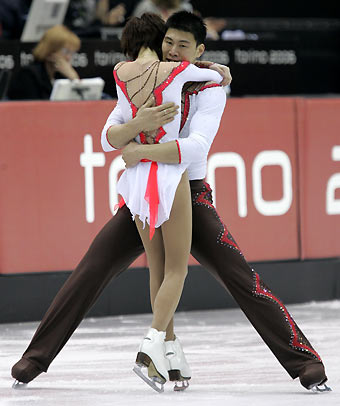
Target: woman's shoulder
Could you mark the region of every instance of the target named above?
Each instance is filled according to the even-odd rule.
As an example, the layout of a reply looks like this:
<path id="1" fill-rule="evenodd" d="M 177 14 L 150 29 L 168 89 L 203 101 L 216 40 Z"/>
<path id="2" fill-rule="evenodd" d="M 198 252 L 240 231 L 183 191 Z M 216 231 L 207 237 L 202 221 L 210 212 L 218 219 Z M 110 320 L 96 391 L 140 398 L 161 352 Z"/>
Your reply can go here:
<path id="1" fill-rule="evenodd" d="M 118 62 L 114 67 L 115 72 L 116 71 L 125 64 L 128 62 L 126 61 L 120 61 L 122 62 Z"/>

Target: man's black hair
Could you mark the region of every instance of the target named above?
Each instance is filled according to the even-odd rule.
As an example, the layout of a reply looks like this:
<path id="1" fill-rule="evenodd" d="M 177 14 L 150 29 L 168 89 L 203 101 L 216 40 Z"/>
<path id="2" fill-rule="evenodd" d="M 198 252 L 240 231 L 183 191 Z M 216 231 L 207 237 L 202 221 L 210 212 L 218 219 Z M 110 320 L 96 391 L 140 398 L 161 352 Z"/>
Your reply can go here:
<path id="1" fill-rule="evenodd" d="M 207 30 L 205 25 L 202 19 L 198 16 L 190 12 L 184 11 L 179 12 L 175 13 L 169 17 L 166 23 L 166 28 L 168 29 L 170 28 L 178 30 L 192 33 L 196 41 L 197 45 L 204 43 L 207 35 Z"/>

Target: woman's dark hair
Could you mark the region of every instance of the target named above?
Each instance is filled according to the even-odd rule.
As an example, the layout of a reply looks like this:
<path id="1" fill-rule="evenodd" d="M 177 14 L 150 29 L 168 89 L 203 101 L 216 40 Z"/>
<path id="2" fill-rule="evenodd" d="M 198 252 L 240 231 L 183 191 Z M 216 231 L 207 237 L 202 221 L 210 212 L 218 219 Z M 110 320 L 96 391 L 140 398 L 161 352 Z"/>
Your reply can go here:
<path id="1" fill-rule="evenodd" d="M 198 16 L 190 12 L 184 11 L 180 11 L 175 13 L 169 17 L 166 23 L 166 28 L 168 29 L 170 28 L 178 30 L 192 33 L 196 41 L 196 45 L 204 44 L 206 38 L 207 32 L 206 26 L 202 19 Z"/>
<path id="2" fill-rule="evenodd" d="M 136 59 L 140 50 L 142 47 L 149 48 L 157 53 L 160 60 L 162 60 L 162 43 L 166 30 L 165 22 L 158 15 L 151 13 L 145 13 L 140 17 L 133 17 L 129 19 L 123 30 L 121 40 L 121 47 L 124 54 L 132 59 Z"/>

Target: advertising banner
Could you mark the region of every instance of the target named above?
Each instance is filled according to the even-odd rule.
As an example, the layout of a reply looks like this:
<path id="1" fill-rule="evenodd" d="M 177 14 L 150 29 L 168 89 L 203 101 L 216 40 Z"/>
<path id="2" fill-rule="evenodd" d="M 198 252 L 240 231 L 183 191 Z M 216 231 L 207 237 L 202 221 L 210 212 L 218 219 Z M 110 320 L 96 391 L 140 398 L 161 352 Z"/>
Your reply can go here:
<path id="1" fill-rule="evenodd" d="M 294 98 L 248 98 L 246 99 L 233 99 L 228 102 L 223 117 L 219 133 L 212 147 L 208 163 L 207 179 L 214 191 L 216 208 L 225 223 L 245 254 L 249 261 L 261 261 L 298 258 L 297 190 L 296 179 L 297 174 L 296 159 L 296 127 L 294 109 Z"/>
<path id="2" fill-rule="evenodd" d="M 299 136 L 300 195 L 301 239 L 302 259 L 336 257 L 340 255 L 340 99 L 300 99 L 297 104 L 298 108 Z"/>
<path id="3" fill-rule="evenodd" d="M 340 144 L 337 129 L 340 125 L 340 100 L 299 100 L 292 98 L 247 98 L 229 100 L 216 138 L 208 158 L 207 179 L 213 190 L 214 201 L 221 219 L 237 241 L 248 261 L 273 261 L 291 259 L 340 256 L 340 202 Z M 116 183 L 125 165 L 119 152 L 103 153 L 100 142 L 100 134 L 107 117 L 115 104 L 114 100 L 91 102 L 16 102 L 0 104 L 0 274 L 70 270 L 75 268 L 96 235 L 113 214 L 117 202 Z M 144 254 L 132 266 L 147 266 Z"/>

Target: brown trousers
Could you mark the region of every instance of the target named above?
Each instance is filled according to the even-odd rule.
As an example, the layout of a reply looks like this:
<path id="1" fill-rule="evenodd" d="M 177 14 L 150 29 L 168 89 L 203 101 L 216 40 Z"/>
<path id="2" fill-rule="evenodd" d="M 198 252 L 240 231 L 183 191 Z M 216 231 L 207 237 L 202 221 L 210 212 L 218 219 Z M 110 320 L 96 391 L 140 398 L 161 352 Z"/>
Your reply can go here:
<path id="1" fill-rule="evenodd" d="M 191 181 L 193 223 L 192 238 L 192 254 L 231 294 L 249 320 L 281 364 L 292 378 L 298 377 L 300 371 L 308 364 L 321 362 L 320 358 L 294 321 L 283 304 L 261 280 L 259 276 L 250 268 L 239 249 L 237 244 L 221 220 L 212 204 L 211 187 L 202 181 Z M 86 254 L 60 290 L 43 318 L 22 359 L 12 371 L 13 376 L 20 380 L 19 371 L 19 364 L 26 367 L 25 380 L 34 379 L 38 371 L 46 371 L 53 360 L 61 350 L 109 281 L 125 270 L 143 251 L 142 243 L 128 209 L 124 205 L 97 235 Z M 30 377 L 30 369 L 35 369 L 35 373 Z"/>

